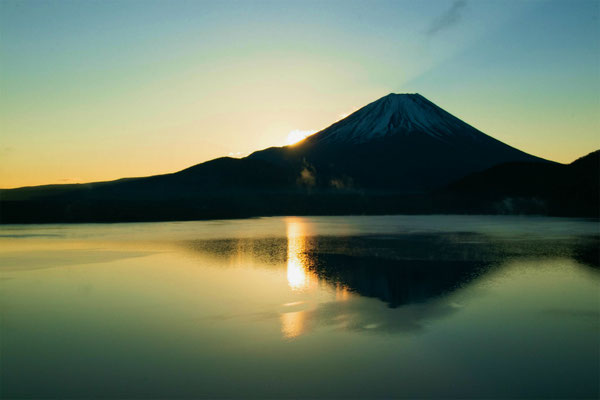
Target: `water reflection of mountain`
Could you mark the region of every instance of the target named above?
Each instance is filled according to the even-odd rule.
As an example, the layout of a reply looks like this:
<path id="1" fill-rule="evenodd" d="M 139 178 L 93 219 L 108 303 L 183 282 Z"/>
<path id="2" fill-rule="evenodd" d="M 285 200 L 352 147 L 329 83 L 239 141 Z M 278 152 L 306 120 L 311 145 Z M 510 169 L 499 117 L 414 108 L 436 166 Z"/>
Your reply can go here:
<path id="1" fill-rule="evenodd" d="M 485 271 L 490 266 L 479 262 L 465 261 L 392 260 L 376 257 L 360 257 L 335 254 L 314 254 L 309 257 L 310 263 L 309 268 L 321 278 L 334 284 L 340 284 L 354 292 L 364 296 L 377 298 L 383 301 L 393 308 L 406 304 L 424 302 L 432 298 L 451 291 L 467 283 Z"/>
<path id="2" fill-rule="evenodd" d="M 598 268 L 598 238 L 571 238 L 548 240 L 532 238 L 501 238 L 469 233 L 456 234 L 400 235 L 389 237 L 359 237 L 340 240 L 324 239 L 312 247 L 307 256 L 307 267 L 321 279 L 336 285 L 341 285 L 358 294 L 380 299 L 393 308 L 406 304 L 424 302 L 462 287 L 489 270 L 510 260 L 523 259 L 573 258 L 581 264 Z"/>
<path id="3" fill-rule="evenodd" d="M 342 238 L 316 238 L 307 252 L 306 267 L 320 279 L 334 285 L 340 285 L 361 296 L 376 298 L 393 308 L 408 304 L 423 303 L 464 286 L 496 265 L 501 261 L 490 243 L 482 235 L 466 234 L 412 234 L 387 236 L 369 236 Z"/>
<path id="4" fill-rule="evenodd" d="M 187 242 L 186 247 L 200 253 L 242 266 L 250 264 L 275 267 L 284 264 L 288 270 L 289 285 L 293 289 L 303 289 L 308 283 L 317 279 L 336 287 L 342 287 L 359 295 L 379 299 L 393 308 L 412 303 L 422 303 L 460 288 L 495 267 L 515 259 L 571 258 L 584 265 L 598 268 L 598 237 L 572 237 L 548 239 L 519 236 L 501 237 L 470 233 L 448 233 L 354 236 L 350 237 L 330 236 L 304 236 L 299 223 L 291 223 L 287 238 L 251 238 Z"/>

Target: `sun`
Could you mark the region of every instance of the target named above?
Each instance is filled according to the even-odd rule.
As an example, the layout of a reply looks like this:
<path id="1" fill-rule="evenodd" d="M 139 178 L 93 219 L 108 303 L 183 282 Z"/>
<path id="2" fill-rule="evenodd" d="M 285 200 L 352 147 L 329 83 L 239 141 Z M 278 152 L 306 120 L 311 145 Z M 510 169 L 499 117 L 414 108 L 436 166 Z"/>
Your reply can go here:
<path id="1" fill-rule="evenodd" d="M 294 130 L 289 132 L 288 137 L 287 135 L 286 145 L 293 145 L 303 140 L 307 137 L 316 132 L 317 131 L 305 130 Z"/>

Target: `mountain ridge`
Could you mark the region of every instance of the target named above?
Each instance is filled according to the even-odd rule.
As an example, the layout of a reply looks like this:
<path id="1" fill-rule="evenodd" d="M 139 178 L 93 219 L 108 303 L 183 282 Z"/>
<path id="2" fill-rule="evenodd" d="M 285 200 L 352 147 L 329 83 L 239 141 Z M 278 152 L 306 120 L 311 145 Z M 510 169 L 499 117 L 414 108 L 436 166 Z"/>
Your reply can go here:
<path id="1" fill-rule="evenodd" d="M 504 188 L 500 185 L 497 193 L 479 198 L 468 191 L 444 190 L 453 183 L 501 164 L 517 164 L 516 169 L 510 172 L 518 175 L 525 165 L 540 165 L 535 170 L 544 171 L 536 179 L 547 183 L 562 165 L 523 152 L 486 135 L 443 110 L 419 94 L 401 95 L 391 94 L 367 105 L 344 119 L 333 124 L 296 145 L 259 150 L 244 158 L 222 157 L 192 166 L 174 173 L 93 183 L 43 186 L 0 190 L 0 223 L 55 222 L 105 222 L 179 220 L 221 218 L 233 218 L 266 215 L 425 213 L 446 212 L 505 212 L 484 204 L 501 202 Z M 515 208 L 516 212 L 547 212 L 553 215 L 577 215 L 577 202 L 553 202 L 559 196 L 541 189 L 543 200 L 560 206 Z M 594 168 L 594 163 L 584 160 L 586 174 Z M 589 201 L 585 199 L 585 213 L 594 214 Z M 510 196 L 512 188 L 503 180 L 499 180 Z M 414 107 L 424 107 L 427 112 L 415 112 Z M 467 200 L 471 208 L 461 206 L 461 200 Z M 589 198 L 589 191 L 576 189 Z M 348 135 L 339 141 L 341 132 Z M 361 138 L 370 140 L 344 140 Z M 562 212 L 560 204 L 566 204 Z"/>

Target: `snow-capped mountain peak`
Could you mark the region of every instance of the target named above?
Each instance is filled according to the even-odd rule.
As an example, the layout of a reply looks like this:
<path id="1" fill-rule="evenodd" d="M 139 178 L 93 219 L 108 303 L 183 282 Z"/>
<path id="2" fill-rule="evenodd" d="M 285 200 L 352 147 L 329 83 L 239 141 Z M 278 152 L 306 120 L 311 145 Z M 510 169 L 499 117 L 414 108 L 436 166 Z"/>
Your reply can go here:
<path id="1" fill-rule="evenodd" d="M 466 135 L 470 136 L 477 135 L 482 133 L 442 109 L 419 94 L 396 94 L 392 93 L 369 104 L 313 136 L 312 140 L 322 143 L 347 143 L 360 144 L 390 136 L 401 135 L 425 134 L 444 141 L 450 137 Z"/>

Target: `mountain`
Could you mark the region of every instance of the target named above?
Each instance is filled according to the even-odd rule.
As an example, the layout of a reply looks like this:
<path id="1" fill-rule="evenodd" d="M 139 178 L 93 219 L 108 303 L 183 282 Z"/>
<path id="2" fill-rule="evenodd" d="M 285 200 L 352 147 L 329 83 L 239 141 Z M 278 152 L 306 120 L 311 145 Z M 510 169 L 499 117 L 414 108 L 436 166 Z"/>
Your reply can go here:
<path id="1" fill-rule="evenodd" d="M 480 212 L 479 204 L 473 204 L 471 210 L 462 206 L 461 197 L 476 199 L 465 187 L 477 191 L 476 174 L 500 164 L 533 166 L 549 177 L 563 166 L 525 153 L 488 136 L 445 111 L 418 94 L 389 94 L 295 145 L 268 148 L 241 159 L 224 157 L 196 165 L 176 173 L 95 183 L 30 187 L 0 191 L 0 223 L 58 222 L 95 222 L 180 220 L 244 217 L 262 215 L 353 214 L 461 212 Z M 471 183 L 450 184 L 468 175 Z M 508 176 L 522 173 L 520 168 L 507 172 Z M 504 187 L 497 187 L 500 194 Z"/>
<path id="2" fill-rule="evenodd" d="M 444 204 L 449 212 L 466 212 L 488 214 L 520 214 L 563 215 L 593 217 L 600 217 L 600 149 L 567 165 L 557 164 L 523 162 L 502 164 L 481 172 L 472 174 L 457 181 L 437 193 L 438 204 Z"/>
<path id="3" fill-rule="evenodd" d="M 419 94 L 396 94 L 392 93 L 366 106 L 314 136 L 312 140 L 318 143 L 349 143 L 358 144 L 398 136 L 425 135 L 445 143 L 449 144 L 458 139 L 483 140 L 486 135 L 440 108 Z"/>
<path id="4" fill-rule="evenodd" d="M 311 136 L 297 145 L 263 150 L 252 154 L 248 158 L 264 160 L 279 165 L 293 166 L 311 176 L 312 185 L 322 189 L 340 187 L 370 191 L 392 191 L 400 193 L 423 193 L 445 185 L 472 172 L 483 170 L 497 164 L 516 161 L 549 162 L 511 147 L 483 133 L 440 108 L 419 94 L 390 94 L 363 107 L 346 118 Z"/>

